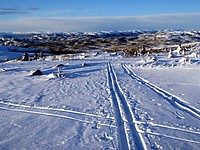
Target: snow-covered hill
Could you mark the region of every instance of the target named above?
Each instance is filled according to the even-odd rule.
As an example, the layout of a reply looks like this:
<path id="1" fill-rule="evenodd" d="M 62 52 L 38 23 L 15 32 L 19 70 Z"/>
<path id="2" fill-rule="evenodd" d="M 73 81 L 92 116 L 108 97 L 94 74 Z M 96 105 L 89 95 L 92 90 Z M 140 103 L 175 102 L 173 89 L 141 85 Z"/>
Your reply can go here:
<path id="1" fill-rule="evenodd" d="M 197 42 L 185 55 L 177 55 L 176 49 L 173 53 L 173 57 L 169 57 L 169 53 L 164 53 L 141 56 L 133 58 L 125 58 L 123 53 L 85 53 L 73 55 L 49 56 L 45 60 L 29 61 L 9 61 L 0 63 L 0 149 L 33 149 L 50 149 L 69 150 L 80 149 L 84 150 L 103 149 L 164 149 L 177 149 L 182 150 L 195 149 L 199 149 L 200 143 L 200 104 L 199 100 L 200 82 L 200 64 L 199 49 L 200 47 Z M 6 46 L 0 56 L 4 58 L 13 53 L 8 52 Z M 33 76 L 33 72 L 39 68 L 43 75 Z M 58 75 L 58 65 L 61 64 L 61 73 Z"/>

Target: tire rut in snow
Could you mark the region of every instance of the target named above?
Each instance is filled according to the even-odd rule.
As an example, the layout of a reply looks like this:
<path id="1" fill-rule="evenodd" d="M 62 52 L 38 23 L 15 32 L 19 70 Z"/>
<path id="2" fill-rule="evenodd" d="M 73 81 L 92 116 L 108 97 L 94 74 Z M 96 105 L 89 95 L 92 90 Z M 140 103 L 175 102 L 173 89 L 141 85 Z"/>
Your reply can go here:
<path id="1" fill-rule="evenodd" d="M 185 101 L 183 100 L 179 97 L 172 94 L 168 92 L 163 89 L 160 88 L 146 80 L 139 76 L 134 73 L 127 65 L 123 64 L 122 66 L 125 71 L 131 78 L 144 85 L 162 97 L 168 102 L 175 108 L 186 112 L 192 116 L 193 117 L 198 118 L 196 119 L 200 120 L 200 110 L 190 105 Z"/>
<path id="2" fill-rule="evenodd" d="M 146 145 L 142 136 L 141 133 L 137 132 L 139 131 L 137 124 L 134 124 L 135 120 L 134 115 L 128 103 L 120 86 L 117 80 L 117 77 L 110 63 L 109 62 L 107 66 L 108 76 L 108 83 L 109 85 L 112 98 L 113 105 L 118 128 L 119 139 L 120 149 L 130 149 L 128 141 L 128 136 L 125 130 L 126 130 L 124 121 L 122 117 L 122 113 L 124 113 L 128 122 L 128 123 L 133 140 L 134 138 L 135 148 L 138 150 L 143 150 L 147 149 L 146 146 Z M 123 144 L 125 143 L 126 145 Z"/>

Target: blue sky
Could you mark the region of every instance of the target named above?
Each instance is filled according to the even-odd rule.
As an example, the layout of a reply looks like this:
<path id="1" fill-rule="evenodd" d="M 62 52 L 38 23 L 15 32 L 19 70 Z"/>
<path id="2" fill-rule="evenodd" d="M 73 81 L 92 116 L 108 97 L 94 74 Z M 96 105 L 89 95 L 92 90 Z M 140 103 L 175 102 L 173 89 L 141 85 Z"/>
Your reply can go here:
<path id="1" fill-rule="evenodd" d="M 79 31 L 91 31 L 114 30 L 123 30 L 146 29 L 156 29 L 154 30 L 163 29 L 200 29 L 200 0 L 129 0 L 90 0 L 21 0 L 1 0 L 0 5 L 0 31 L 12 32 L 15 31 L 55 31 L 59 32 L 62 31 L 66 32 Z"/>

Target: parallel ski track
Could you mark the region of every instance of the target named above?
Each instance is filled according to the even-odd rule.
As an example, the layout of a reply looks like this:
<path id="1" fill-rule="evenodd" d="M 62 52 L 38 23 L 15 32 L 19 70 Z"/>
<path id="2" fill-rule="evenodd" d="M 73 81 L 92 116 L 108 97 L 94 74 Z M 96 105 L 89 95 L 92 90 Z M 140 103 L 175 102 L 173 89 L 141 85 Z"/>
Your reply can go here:
<path id="1" fill-rule="evenodd" d="M 118 99 L 119 99 L 117 93 L 116 95 L 116 90 L 114 84 L 113 74 L 112 73 L 110 64 L 107 65 L 108 77 L 108 83 L 110 90 L 112 99 L 113 109 L 114 107 L 114 112 L 116 120 L 117 128 L 118 132 L 119 146 L 120 150 L 126 150 L 130 149 L 130 147 L 128 141 L 127 134 L 126 130 L 127 130 L 125 127 L 125 123 L 122 117 L 122 111 L 120 107 L 120 103 Z"/>
<path id="2" fill-rule="evenodd" d="M 114 120 L 114 118 L 112 117 L 104 117 L 100 115 L 96 114 L 92 114 L 78 111 L 63 109 L 58 108 L 54 108 L 38 106 L 33 106 L 21 104 L 18 104 L 10 102 L 0 101 L 0 105 L 1 109 L 9 109 L 8 107 L 12 106 L 11 107 L 13 108 L 9 110 L 19 111 L 17 110 L 30 111 L 26 109 L 28 109 L 35 110 L 32 112 L 37 112 L 42 114 L 44 112 L 37 111 L 40 110 L 44 110 L 60 112 L 65 112 L 71 114 L 72 112 L 72 114 L 88 116 L 100 118 Z M 138 124 L 148 125 L 150 126 L 159 127 L 168 129 L 181 131 L 189 133 L 197 134 L 200 135 L 200 132 L 191 130 L 184 129 L 175 127 L 168 126 L 161 124 L 157 124 L 152 122 L 146 123 L 148 122 L 136 121 L 133 123 Z M 21 109 L 14 109 L 15 107 Z"/>
<path id="3" fill-rule="evenodd" d="M 61 115 L 49 113 L 40 112 L 36 111 L 32 111 L 20 109 L 8 108 L 4 107 L 0 107 L 0 109 L 10 111 L 20 112 L 25 113 L 41 115 L 52 117 L 58 118 L 69 119 L 71 120 L 80 122 L 90 124 L 94 124 L 94 121 L 90 121 L 79 119 L 72 117 Z M 156 136 L 161 136 L 169 138 L 178 140 L 192 143 L 200 144 L 200 142 L 198 141 L 197 141 L 186 139 L 176 137 L 162 134 L 153 132 L 140 132 L 143 134 L 145 133 L 150 134 Z M 200 136 L 200 133 L 198 132 L 182 129 L 171 127 L 166 126 L 162 125 L 152 124 L 150 125 L 161 127 L 170 129 L 174 130 L 178 130 L 186 132 L 195 134 L 199 134 Z M 113 128 L 117 128 L 117 126 L 111 125 L 106 124 L 102 123 L 99 122 L 98 124 L 102 126 L 110 127 Z M 145 124 L 147 123 L 143 123 L 141 121 L 139 124 Z M 129 129 L 126 130 L 129 131 Z"/>
<path id="4" fill-rule="evenodd" d="M 94 124 L 96 123 L 96 119 L 90 120 L 80 119 L 73 117 L 65 115 L 61 115 L 52 113 L 43 112 L 30 110 L 24 109 L 19 109 L 13 108 L 1 107 L 0 105 L 0 109 L 10 111 L 19 112 L 33 114 L 41 115 L 45 116 L 49 116 L 57 118 L 62 118 L 71 120 L 80 122 L 90 124 Z M 98 121 L 98 125 L 109 127 L 113 128 L 117 128 L 116 127 L 115 125 L 111 125 L 99 122 Z"/>
<path id="5" fill-rule="evenodd" d="M 168 92 L 163 89 L 160 88 L 146 80 L 139 76 L 134 73 L 126 64 L 122 64 L 122 66 L 126 73 L 133 79 L 144 85 L 149 88 L 156 93 L 162 97 L 168 102 L 175 108 L 186 112 L 192 116 L 193 117 L 198 118 L 196 119 L 200 120 L 200 110 L 190 105 L 185 101 L 183 100 L 179 97 L 172 94 Z"/>
<path id="6" fill-rule="evenodd" d="M 20 109 L 14 109 L 14 111 L 18 110 L 17 111 L 21 109 L 22 110 L 26 110 L 29 111 L 26 109 L 36 110 L 33 112 L 44 113 L 42 112 L 37 111 L 39 110 L 44 110 L 60 112 L 65 112 L 71 114 L 81 115 L 94 117 L 106 119 L 114 120 L 114 117 L 104 117 L 100 115 L 96 114 L 92 114 L 78 111 L 63 109 L 58 108 L 54 108 L 38 106 L 33 106 L 21 104 L 18 104 L 10 102 L 0 101 L 0 106 L 2 110 L 2 108 L 7 109 L 9 108 L 6 108 L 12 106 L 12 109 L 9 110 L 13 110 L 13 108 L 13 107 L 20 108 Z M 197 134 L 200 135 L 200 132 L 196 131 L 189 130 L 175 127 L 168 126 L 161 124 L 157 124 L 152 122 L 146 123 L 148 122 L 136 121 L 133 123 L 138 124 L 148 125 L 150 126 L 159 127 L 173 130 L 177 130 L 189 133 Z"/>
<path id="7" fill-rule="evenodd" d="M 21 104 L 18 104 L 10 102 L 6 102 L 0 101 L 0 104 L 8 106 L 12 106 L 17 107 L 26 108 L 24 109 L 28 108 L 36 110 L 46 110 L 53 111 L 64 112 L 74 114 L 88 116 L 100 118 L 110 119 L 114 119 L 111 117 L 106 118 L 101 115 L 96 114 L 92 114 L 78 111 L 71 110 L 58 108 L 43 107 L 41 106 L 33 106 Z"/>
<path id="8" fill-rule="evenodd" d="M 130 126 L 130 131 L 134 140 L 135 145 L 135 149 L 140 150 L 146 150 L 147 148 L 141 133 L 139 131 L 137 124 L 135 124 L 136 120 L 130 106 L 129 105 L 123 92 L 118 82 L 116 74 L 113 69 L 110 63 L 109 62 L 107 66 L 108 76 L 108 83 L 109 85 L 112 98 L 113 105 L 115 113 L 115 115 L 117 123 L 119 138 L 120 145 L 120 149 L 125 150 L 130 148 L 128 140 L 128 136 L 125 130 L 127 130 L 125 124 L 124 119 L 123 121 L 122 112 L 125 115 L 128 122 L 129 128 Z"/>

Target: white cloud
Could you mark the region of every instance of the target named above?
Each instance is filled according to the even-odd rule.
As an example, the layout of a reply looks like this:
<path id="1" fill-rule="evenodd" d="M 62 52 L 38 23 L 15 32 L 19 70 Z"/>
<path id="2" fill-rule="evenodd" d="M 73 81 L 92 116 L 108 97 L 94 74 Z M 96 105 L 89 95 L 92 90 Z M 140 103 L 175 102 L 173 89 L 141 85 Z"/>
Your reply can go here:
<path id="1" fill-rule="evenodd" d="M 71 9 L 62 9 L 64 10 L 60 9 L 62 10 L 55 10 L 47 11 L 47 14 L 54 14 L 52 15 L 59 14 L 68 13 L 74 11 Z"/>
<path id="2" fill-rule="evenodd" d="M 102 8 L 95 8 L 93 9 L 81 9 L 82 12 L 91 12 L 104 11 L 106 9 Z"/>
<path id="3" fill-rule="evenodd" d="M 103 8 L 99 8 L 89 9 L 78 8 L 76 9 L 62 9 L 48 10 L 44 10 L 45 13 L 49 15 L 52 15 L 65 14 L 72 12 L 80 13 L 91 12 L 92 13 L 93 12 L 104 11 L 104 9 Z"/>
<path id="4" fill-rule="evenodd" d="M 117 17 L 79 17 L 69 18 L 47 17 L 49 18 L 43 17 L 44 18 L 37 17 L 21 18 L 17 20 L 11 21 L 0 21 L 1 31 L 11 32 L 14 31 L 54 31 L 52 32 L 59 31 L 71 32 L 74 31 L 91 31 L 114 30 L 123 30 L 146 29 L 200 29 L 199 25 L 200 23 L 200 13 L 194 13 L 192 14 L 165 14 L 161 15 L 141 16 L 129 16 L 125 17 L 121 16 Z"/>

